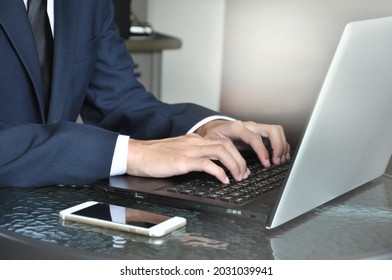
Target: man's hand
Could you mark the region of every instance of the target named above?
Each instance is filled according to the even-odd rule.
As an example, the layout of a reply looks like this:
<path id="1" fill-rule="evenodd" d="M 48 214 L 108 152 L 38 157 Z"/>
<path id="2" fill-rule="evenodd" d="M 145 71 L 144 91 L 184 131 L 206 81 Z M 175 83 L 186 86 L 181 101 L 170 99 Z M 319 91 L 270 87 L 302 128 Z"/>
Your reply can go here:
<path id="1" fill-rule="evenodd" d="M 250 174 L 245 161 L 238 150 L 233 141 L 241 141 L 248 145 L 255 151 L 263 165 L 267 167 L 271 165 L 268 152 L 262 140 L 262 137 L 269 137 L 273 151 L 272 160 L 274 164 L 279 164 L 290 158 L 290 147 L 286 140 L 284 132 L 281 126 L 260 124 L 249 122 L 214 120 L 208 123 L 199 128 L 195 133 L 179 137 L 145 141 L 130 139 L 129 143 L 127 173 L 130 175 L 150 177 L 166 177 L 184 174 L 194 171 L 200 171 L 208 173 L 214 176 L 223 183 L 229 183 L 229 180 L 222 167 L 213 162 L 213 160 L 218 160 L 230 171 L 236 181 L 240 181 L 247 178 Z"/>
<path id="2" fill-rule="evenodd" d="M 225 139 L 233 141 L 241 141 L 244 143 L 249 145 L 257 154 L 262 164 L 266 167 L 270 167 L 270 156 L 265 146 L 261 137 L 269 138 L 273 152 L 272 158 L 273 164 L 280 164 L 290 159 L 290 146 L 286 139 L 283 127 L 279 125 L 273 125 L 261 124 L 253 122 L 215 120 L 210 122 L 199 128 L 196 132 L 197 133 L 207 139 Z"/>

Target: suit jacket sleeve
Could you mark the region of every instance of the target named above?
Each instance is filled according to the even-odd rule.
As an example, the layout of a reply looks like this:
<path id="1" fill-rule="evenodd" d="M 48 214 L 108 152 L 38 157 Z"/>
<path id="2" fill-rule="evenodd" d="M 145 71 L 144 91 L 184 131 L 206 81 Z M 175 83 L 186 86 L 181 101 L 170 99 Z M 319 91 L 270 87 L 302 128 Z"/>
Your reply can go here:
<path id="1" fill-rule="evenodd" d="M 88 184 L 95 180 L 109 176 L 112 155 L 118 134 L 92 126 L 78 124 L 71 122 L 63 122 L 55 124 L 26 124 L 13 126 L 0 123 L 0 187 L 32 187 L 62 184 Z"/>
<path id="2" fill-rule="evenodd" d="M 218 113 L 193 104 L 165 104 L 155 99 L 132 75 L 134 65 L 114 24 L 114 12 L 111 0 L 95 0 L 73 1 L 64 1 L 61 5 L 80 5 L 85 14 L 79 14 L 80 23 L 78 37 L 88 36 L 94 38 L 94 49 L 84 55 L 91 58 L 92 62 L 84 63 L 90 68 L 82 69 L 72 68 L 74 77 L 72 86 L 63 88 L 77 89 L 85 93 L 79 95 L 73 92 L 55 93 L 64 97 L 64 102 L 55 101 L 56 106 L 63 104 L 61 115 L 52 115 L 46 123 L 41 120 L 33 97 L 31 83 L 22 64 L 15 63 L 17 59 L 7 40 L 10 28 L 3 33 L 0 21 L 0 53 L 4 49 L 2 60 L 8 65 L 0 70 L 0 119 L 0 186 L 13 187 L 31 187 L 58 184 L 88 184 L 96 180 L 108 177 L 116 141 L 119 133 L 140 139 L 156 139 L 184 134 L 201 119 Z M 85 125 L 74 123 L 77 114 L 75 108 L 77 104 L 83 104 L 80 110 Z M 84 16 L 87 11 L 94 11 L 94 15 Z M 11 0 L 8 5 L 20 5 Z M 20 102 L 21 98 L 29 98 L 24 102 Z M 14 81 L 8 80 L 11 74 Z M 70 108 L 68 104 L 76 104 Z"/>

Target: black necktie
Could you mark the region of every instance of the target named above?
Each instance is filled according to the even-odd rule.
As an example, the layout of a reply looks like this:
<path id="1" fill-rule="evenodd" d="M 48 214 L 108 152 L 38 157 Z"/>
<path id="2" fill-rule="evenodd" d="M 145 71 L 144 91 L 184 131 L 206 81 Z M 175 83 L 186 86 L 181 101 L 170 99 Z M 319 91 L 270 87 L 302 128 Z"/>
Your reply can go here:
<path id="1" fill-rule="evenodd" d="M 53 51 L 53 39 L 50 26 L 49 19 L 47 13 L 47 0 L 28 0 L 28 17 L 30 21 L 35 41 L 41 68 L 42 81 L 43 87 L 43 92 L 45 99 L 46 110 L 48 109 L 50 96 L 51 80 L 52 69 Z"/>

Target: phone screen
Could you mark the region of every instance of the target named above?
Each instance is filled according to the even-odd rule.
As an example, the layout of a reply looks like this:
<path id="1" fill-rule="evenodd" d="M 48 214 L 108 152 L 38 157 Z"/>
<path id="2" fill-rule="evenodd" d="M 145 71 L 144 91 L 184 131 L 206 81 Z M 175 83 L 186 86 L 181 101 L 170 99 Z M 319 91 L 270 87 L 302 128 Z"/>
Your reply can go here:
<path id="1" fill-rule="evenodd" d="M 101 203 L 96 204 L 88 207 L 77 211 L 73 213 L 75 215 L 84 216 L 86 217 L 99 219 L 117 223 L 131 225 L 146 228 L 150 228 L 154 226 L 171 218 L 171 217 L 166 216 L 137 209 L 133 209 L 119 206 Z"/>

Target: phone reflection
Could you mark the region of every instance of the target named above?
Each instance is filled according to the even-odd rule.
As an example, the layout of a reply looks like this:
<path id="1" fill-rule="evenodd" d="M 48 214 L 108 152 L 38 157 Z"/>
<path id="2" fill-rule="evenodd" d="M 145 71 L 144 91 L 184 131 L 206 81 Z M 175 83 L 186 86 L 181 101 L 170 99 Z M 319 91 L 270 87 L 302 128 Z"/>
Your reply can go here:
<path id="1" fill-rule="evenodd" d="M 110 238 L 110 242 L 112 247 L 116 249 L 125 249 L 134 242 L 155 245 L 160 245 L 164 244 L 169 240 L 178 238 L 185 233 L 185 228 L 182 228 L 162 237 L 150 237 L 129 232 L 124 232 L 112 229 L 96 226 L 70 221 L 61 220 L 61 225 L 68 228 L 79 231 L 88 231 L 97 236 L 97 240 L 103 238 L 99 238 L 102 234 Z"/>
<path id="2" fill-rule="evenodd" d="M 165 221 L 169 219 L 170 217 L 158 214 L 137 209 L 133 209 L 120 206 L 116 205 L 112 205 L 100 203 L 91 206 L 80 210 L 75 212 L 74 214 L 81 216 L 103 220 L 117 223 L 131 225 L 146 228 L 150 228 L 153 226 Z"/>
<path id="3" fill-rule="evenodd" d="M 125 223 L 129 225 L 129 224 L 138 226 L 149 227 L 156 225 L 165 221 L 169 219 L 170 217 L 154 213 L 136 209 L 126 208 L 125 209 Z"/>
<path id="4" fill-rule="evenodd" d="M 184 227 L 169 234 L 159 238 L 140 235 L 132 233 L 128 233 L 110 229 L 69 221 L 61 220 L 62 227 L 63 226 L 77 230 L 87 230 L 95 233 L 99 235 L 103 234 L 111 239 L 111 246 L 115 249 L 125 249 L 125 250 L 135 242 L 159 246 L 165 245 L 168 241 L 175 241 L 180 242 L 184 247 L 203 248 L 211 248 L 221 250 L 226 250 L 229 244 L 225 241 L 221 241 L 196 233 L 188 233 Z"/>
<path id="5" fill-rule="evenodd" d="M 137 209 L 127 208 L 115 205 L 110 205 L 109 209 L 110 213 L 111 219 L 114 222 L 142 227 L 149 228 L 160 223 L 165 221 L 169 219 L 170 217 L 158 214 Z"/>

